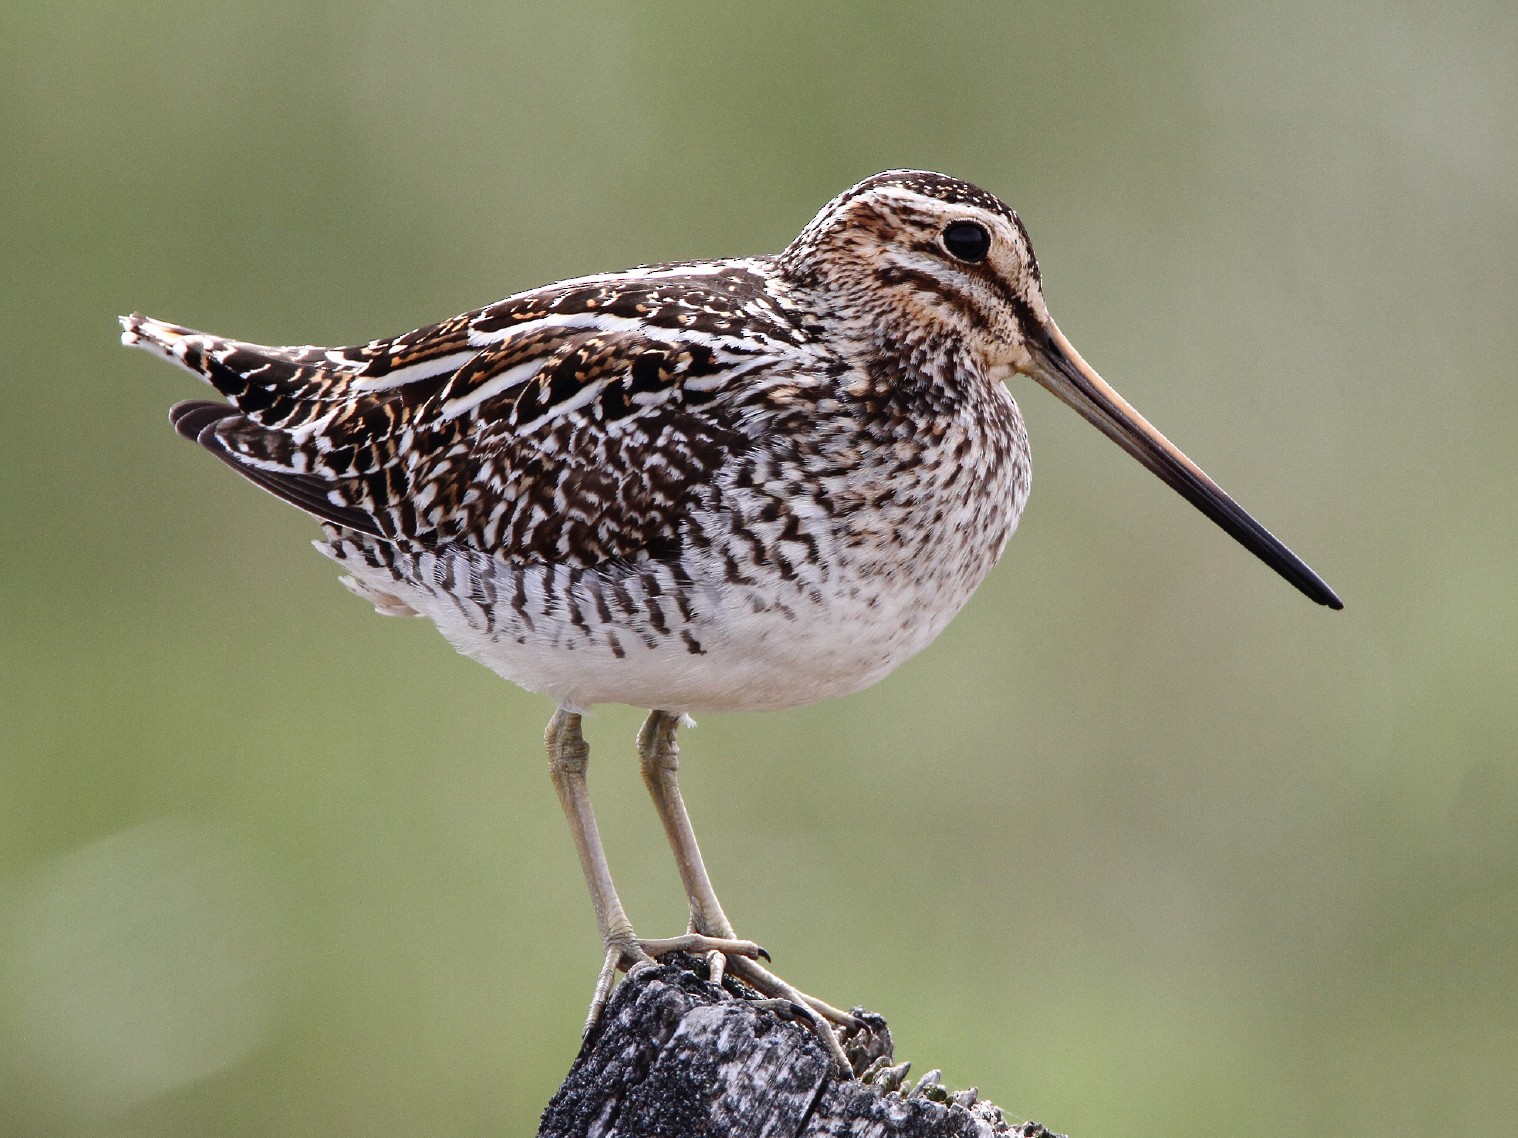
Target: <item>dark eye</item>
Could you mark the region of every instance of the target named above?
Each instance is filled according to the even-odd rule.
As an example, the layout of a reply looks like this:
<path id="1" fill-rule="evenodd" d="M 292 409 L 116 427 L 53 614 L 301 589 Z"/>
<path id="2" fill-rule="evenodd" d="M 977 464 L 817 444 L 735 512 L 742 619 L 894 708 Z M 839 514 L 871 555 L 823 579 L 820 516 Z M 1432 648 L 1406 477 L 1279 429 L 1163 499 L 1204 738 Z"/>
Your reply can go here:
<path id="1" fill-rule="evenodd" d="M 964 262 L 976 263 L 984 260 L 989 252 L 992 237 L 982 225 L 974 222 L 960 221 L 949 224 L 943 231 L 942 239 L 944 246 L 951 255 Z"/>

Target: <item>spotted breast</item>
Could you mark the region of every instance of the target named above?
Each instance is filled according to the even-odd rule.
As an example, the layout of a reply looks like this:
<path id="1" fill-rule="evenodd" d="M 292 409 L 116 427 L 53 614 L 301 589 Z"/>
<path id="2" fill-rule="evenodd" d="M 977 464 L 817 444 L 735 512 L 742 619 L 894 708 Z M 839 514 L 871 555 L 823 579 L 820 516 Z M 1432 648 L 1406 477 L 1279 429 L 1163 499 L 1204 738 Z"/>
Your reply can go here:
<path id="1" fill-rule="evenodd" d="M 178 405 L 174 425 L 257 484 L 327 523 L 321 550 L 346 566 L 348 585 L 386 614 L 428 616 L 460 651 L 572 710 L 603 701 L 687 711 L 781 708 L 845 694 L 875 682 L 934 638 L 988 572 L 1014 528 L 1030 486 L 1026 434 L 996 362 L 976 349 L 986 330 L 973 304 L 903 270 L 901 231 L 921 211 L 920 191 L 882 181 L 875 196 L 843 195 L 781 256 L 653 266 L 560 282 L 403 335 L 350 348 L 268 347 L 221 339 L 136 315 L 124 320 L 126 340 L 154 349 L 207 379 L 227 401 Z"/>

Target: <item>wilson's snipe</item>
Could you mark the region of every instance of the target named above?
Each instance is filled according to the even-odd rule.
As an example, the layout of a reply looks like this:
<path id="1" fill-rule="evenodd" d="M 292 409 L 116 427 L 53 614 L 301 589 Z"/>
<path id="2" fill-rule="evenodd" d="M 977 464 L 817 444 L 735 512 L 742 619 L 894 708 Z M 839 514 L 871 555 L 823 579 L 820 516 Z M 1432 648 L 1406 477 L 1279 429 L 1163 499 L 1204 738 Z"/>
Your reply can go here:
<path id="1" fill-rule="evenodd" d="M 345 583 L 384 614 L 428 616 L 460 651 L 559 705 L 546 733 L 551 773 L 574 835 L 607 951 L 590 1012 L 594 1023 L 616 972 L 676 949 L 700 952 L 767 995 L 799 1004 L 841 1058 L 827 1020 L 848 1024 L 852 1017 L 798 991 L 758 965 L 759 947 L 737 938 L 712 889 L 676 783 L 675 727 L 685 712 L 792 707 L 864 689 L 933 640 L 990 570 L 1017 523 L 1030 487 L 1029 451 L 1022 418 L 1003 382 L 1019 371 L 1044 384 L 1313 600 L 1340 608 L 1331 589 L 1127 404 L 1080 358 L 1049 317 L 1028 235 L 1013 210 L 985 191 L 936 173 L 892 170 L 834 198 L 780 255 L 653 266 L 550 285 L 416 331 L 350 348 L 266 347 L 226 340 L 135 315 L 123 319 L 124 339 L 195 371 L 226 399 L 176 405 L 172 424 L 250 480 L 324 522 L 322 551 L 349 569 Z M 654 708 L 637 741 L 644 775 L 670 840 L 690 903 L 689 934 L 657 942 L 637 938 L 614 889 L 589 802 L 580 711 L 602 701 Z"/>

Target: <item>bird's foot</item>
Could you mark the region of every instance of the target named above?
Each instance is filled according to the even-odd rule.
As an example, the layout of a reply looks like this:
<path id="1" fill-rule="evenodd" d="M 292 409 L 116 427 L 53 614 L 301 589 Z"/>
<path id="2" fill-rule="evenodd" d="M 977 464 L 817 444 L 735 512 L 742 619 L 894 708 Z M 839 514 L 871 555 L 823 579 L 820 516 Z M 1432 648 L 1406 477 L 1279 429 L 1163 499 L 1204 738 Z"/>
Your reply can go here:
<path id="1" fill-rule="evenodd" d="M 834 1027 L 849 1029 L 861 1026 L 857 1017 L 803 992 L 761 966 L 752 958 L 730 957 L 727 962 L 730 973 L 767 998 L 764 1003 L 778 1010 L 787 1005 L 802 1018 L 806 1019 L 819 1039 L 828 1049 L 841 1073 L 851 1077 L 853 1069 Z"/>
<path id="2" fill-rule="evenodd" d="M 583 1034 L 587 1037 L 598 1023 L 607 1003 L 618 971 L 631 975 L 643 968 L 655 965 L 659 957 L 678 952 L 704 956 L 714 971 L 715 982 L 721 983 L 721 967 L 710 964 L 714 960 L 722 961 L 724 967 L 729 960 L 743 960 L 751 963 L 759 959 L 771 959 L 765 949 L 753 942 L 729 937 L 717 937 L 693 932 L 674 937 L 649 939 L 629 935 L 607 939 L 605 959 L 598 977 Z"/>

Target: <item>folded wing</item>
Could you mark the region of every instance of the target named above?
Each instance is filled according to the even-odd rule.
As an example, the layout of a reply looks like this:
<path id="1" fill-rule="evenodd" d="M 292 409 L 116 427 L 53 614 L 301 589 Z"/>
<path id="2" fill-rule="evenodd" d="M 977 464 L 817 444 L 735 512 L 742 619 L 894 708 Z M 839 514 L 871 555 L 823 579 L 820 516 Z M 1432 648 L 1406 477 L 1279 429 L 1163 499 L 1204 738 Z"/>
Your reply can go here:
<path id="1" fill-rule="evenodd" d="M 778 362 L 762 342 L 650 326 L 586 308 L 579 313 L 526 294 L 510 312 L 509 301 L 395 338 L 350 348 L 270 347 L 219 338 L 140 316 L 123 318 L 124 342 L 146 348 L 198 374 L 227 400 L 181 402 L 170 414 L 175 427 L 259 486 L 329 524 L 372 536 L 427 545 L 458 543 L 502 558 L 591 564 L 636 554 L 676 539 L 681 520 L 733 453 L 747 445 L 728 397 L 736 386 L 758 380 Z"/>

